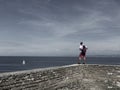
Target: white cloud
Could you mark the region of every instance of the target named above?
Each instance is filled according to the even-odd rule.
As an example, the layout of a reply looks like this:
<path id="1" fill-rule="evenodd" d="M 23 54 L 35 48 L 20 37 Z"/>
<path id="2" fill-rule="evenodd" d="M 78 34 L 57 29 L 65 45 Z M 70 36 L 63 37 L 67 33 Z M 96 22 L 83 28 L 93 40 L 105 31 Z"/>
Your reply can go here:
<path id="1" fill-rule="evenodd" d="M 0 44 L 0 55 L 78 55 L 79 51 L 78 49 L 79 47 L 79 42 L 82 41 L 88 46 L 88 53 L 91 54 L 110 54 L 117 53 L 120 51 L 119 34 L 120 33 L 119 29 L 120 29 L 119 25 L 120 19 L 119 15 L 120 15 L 119 11 L 120 11 L 118 6 L 120 6 L 114 0 L 112 1 L 103 1 L 105 0 L 99 1 L 90 1 L 86 2 L 81 0 L 82 1 L 74 1 L 70 0 L 68 4 L 66 0 L 64 3 L 63 3 L 58 0 L 59 1 L 52 0 L 48 0 L 44 1 L 40 0 L 35 1 L 32 0 L 28 1 L 30 2 L 25 4 L 25 0 L 20 3 L 15 2 L 10 4 L 8 1 L 8 6 L 5 7 L 8 9 L 4 9 L 5 5 L 1 8 L 5 10 L 0 10 L 2 14 L 0 15 L 1 21 L 0 20 L 1 25 L 0 32 Z M 3 24 L 2 20 L 8 23 L 3 25 Z M 14 9 L 9 7 L 11 7 L 12 4 L 14 8 Z"/>

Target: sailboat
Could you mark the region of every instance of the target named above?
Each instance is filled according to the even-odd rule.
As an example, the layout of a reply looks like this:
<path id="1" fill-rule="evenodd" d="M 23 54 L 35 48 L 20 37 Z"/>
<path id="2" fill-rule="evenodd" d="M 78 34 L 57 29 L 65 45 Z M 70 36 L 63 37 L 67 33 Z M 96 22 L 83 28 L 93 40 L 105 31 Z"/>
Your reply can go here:
<path id="1" fill-rule="evenodd" d="M 25 65 L 25 60 L 23 60 L 22 64 Z"/>

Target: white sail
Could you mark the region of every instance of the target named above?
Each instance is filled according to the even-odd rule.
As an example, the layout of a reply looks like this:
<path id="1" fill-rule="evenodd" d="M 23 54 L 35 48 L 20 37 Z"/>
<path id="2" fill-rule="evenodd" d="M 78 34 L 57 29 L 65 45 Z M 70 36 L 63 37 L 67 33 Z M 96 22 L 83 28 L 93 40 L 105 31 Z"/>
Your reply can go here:
<path id="1" fill-rule="evenodd" d="M 23 60 L 22 64 L 25 65 L 25 60 Z"/>

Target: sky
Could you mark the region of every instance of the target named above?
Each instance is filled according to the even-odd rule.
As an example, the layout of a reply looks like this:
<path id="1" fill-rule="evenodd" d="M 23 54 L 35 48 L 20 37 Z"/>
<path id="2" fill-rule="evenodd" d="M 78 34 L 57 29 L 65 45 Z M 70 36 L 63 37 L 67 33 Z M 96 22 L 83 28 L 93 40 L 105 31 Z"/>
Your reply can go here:
<path id="1" fill-rule="evenodd" d="M 88 47 L 87 54 L 90 55 L 120 55 L 120 0 L 0 0 L 0 56 L 75 56 L 79 55 L 79 44 L 81 41 Z"/>

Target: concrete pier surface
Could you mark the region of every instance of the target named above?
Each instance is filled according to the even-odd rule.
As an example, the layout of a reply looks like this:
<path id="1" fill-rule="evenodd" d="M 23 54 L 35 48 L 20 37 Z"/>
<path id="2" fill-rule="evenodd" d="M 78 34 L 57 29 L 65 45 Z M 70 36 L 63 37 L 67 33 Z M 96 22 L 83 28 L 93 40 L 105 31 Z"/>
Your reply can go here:
<path id="1" fill-rule="evenodd" d="M 64 66 L 47 68 L 41 69 L 36 69 L 23 71 L 4 73 L 0 73 L 0 90 L 120 90 L 120 65 L 96 65 L 84 64 L 86 65 L 80 64 L 75 64 L 71 65 L 68 65 Z"/>

